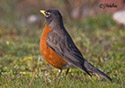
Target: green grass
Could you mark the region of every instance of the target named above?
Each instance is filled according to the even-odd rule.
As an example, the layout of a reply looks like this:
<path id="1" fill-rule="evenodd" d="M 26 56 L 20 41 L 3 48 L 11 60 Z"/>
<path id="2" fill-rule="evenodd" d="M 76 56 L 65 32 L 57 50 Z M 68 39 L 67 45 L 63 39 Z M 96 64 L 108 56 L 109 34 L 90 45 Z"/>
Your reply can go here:
<path id="1" fill-rule="evenodd" d="M 38 73 L 36 74 L 34 79 L 30 87 L 33 88 L 87 88 L 124 88 L 125 84 L 125 28 L 121 27 L 114 22 L 109 15 L 100 15 L 96 17 L 89 17 L 78 22 L 65 22 L 65 25 L 68 32 L 69 32 L 77 46 L 80 50 L 84 57 L 96 67 L 98 68 L 107 74 L 112 78 L 113 78 L 113 82 L 111 82 L 102 78 L 95 76 L 91 78 L 84 73 L 77 69 L 72 68 L 66 78 L 64 78 L 65 70 L 63 72 L 59 79 L 58 78 L 55 82 L 53 80 L 57 73 L 57 69 L 54 68 L 48 65 L 46 61 L 43 60 L 45 59 L 41 59 L 39 64 L 40 64 Z M 10 24 L 8 27 L 5 22 L 5 24 L 1 25 L 0 28 L 0 88 L 23 88 L 27 87 L 37 67 L 37 62 L 38 58 L 41 54 L 40 53 L 39 46 L 39 42 L 43 27 L 39 29 L 34 24 L 34 28 L 33 26 L 19 27 L 21 26 L 13 24 L 15 25 Z"/>

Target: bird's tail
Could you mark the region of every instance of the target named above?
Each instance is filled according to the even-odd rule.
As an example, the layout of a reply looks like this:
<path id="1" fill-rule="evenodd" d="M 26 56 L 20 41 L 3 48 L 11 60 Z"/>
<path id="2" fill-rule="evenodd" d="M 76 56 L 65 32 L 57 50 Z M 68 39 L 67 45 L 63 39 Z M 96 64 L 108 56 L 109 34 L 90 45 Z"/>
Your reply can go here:
<path id="1" fill-rule="evenodd" d="M 84 65 L 87 70 L 93 73 L 95 73 L 103 77 L 108 79 L 108 80 L 112 81 L 112 79 L 104 73 L 98 69 L 93 66 L 93 65 L 86 61 L 85 61 Z"/>

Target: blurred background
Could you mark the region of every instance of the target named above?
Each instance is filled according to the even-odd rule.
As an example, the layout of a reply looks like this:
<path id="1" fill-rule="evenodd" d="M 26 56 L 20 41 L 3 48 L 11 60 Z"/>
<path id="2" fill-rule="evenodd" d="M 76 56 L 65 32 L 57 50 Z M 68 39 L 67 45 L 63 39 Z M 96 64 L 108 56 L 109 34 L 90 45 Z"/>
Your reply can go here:
<path id="1" fill-rule="evenodd" d="M 80 1 L 74 0 L 55 0 L 55 2 L 50 0 L 16 0 L 11 0 L 13 1 L 7 0 L 1 0 L 0 7 L 0 14 L 1 18 L 0 19 L 1 25 L 8 25 L 8 26 L 12 24 L 14 25 L 25 26 L 28 24 L 33 23 L 37 23 L 40 27 L 41 23 L 42 23 L 43 25 L 43 20 L 41 20 L 42 17 L 40 13 L 39 12 L 40 9 L 44 9 L 46 10 L 52 8 L 56 8 L 60 10 L 62 14 L 65 21 L 71 20 L 75 20 L 79 21 L 84 19 L 82 18 L 91 17 L 89 16 L 94 17 L 100 14 L 111 14 L 111 15 L 118 11 L 125 10 L 125 0 L 108 0 L 110 1 L 104 0 L 78 0 Z M 106 7 L 106 5 L 112 5 L 112 7 Z M 113 4 L 117 6 L 118 7 L 113 7 Z M 40 23 L 38 22 L 42 22 Z"/>
<path id="2" fill-rule="evenodd" d="M 72 37 L 77 46 L 85 58 L 97 67 L 117 80 L 114 84 L 115 88 L 120 88 L 125 81 L 125 77 L 123 77 L 123 73 L 125 73 L 124 67 L 125 67 L 124 63 L 125 59 L 125 0 L 53 0 L 55 1 L 49 0 L 0 0 L 0 86 L 5 88 L 10 86 L 13 87 L 24 87 L 28 84 L 32 77 L 37 65 L 37 60 L 39 56 L 41 56 L 39 47 L 39 43 L 42 31 L 45 24 L 45 19 L 43 15 L 38 12 L 42 9 L 49 10 L 47 9 L 55 8 L 59 10 L 63 16 L 64 24 L 67 30 Z M 51 67 L 42 59 L 40 62 L 39 72 L 43 72 L 37 74 L 35 80 L 31 86 L 36 88 L 36 85 L 41 87 L 41 82 L 43 82 L 42 87 L 46 86 L 50 88 L 53 84 L 44 81 L 49 79 L 45 78 L 50 77 L 50 81 L 54 77 L 57 71 Z M 88 82 L 84 79 L 88 79 L 87 77 L 83 79 L 85 87 L 86 84 L 87 88 L 94 86 L 90 82 L 89 87 L 88 87 Z M 75 72 L 80 75 L 83 74 L 83 73 L 76 69 L 77 70 L 70 70 Z M 75 82 L 78 87 L 76 80 L 67 80 L 70 81 L 74 84 Z M 104 85 L 95 80 L 95 82 L 98 82 L 98 86 L 100 86 Z M 69 82 L 64 83 L 68 88 Z M 107 84 L 107 87 L 112 86 L 109 84 Z"/>

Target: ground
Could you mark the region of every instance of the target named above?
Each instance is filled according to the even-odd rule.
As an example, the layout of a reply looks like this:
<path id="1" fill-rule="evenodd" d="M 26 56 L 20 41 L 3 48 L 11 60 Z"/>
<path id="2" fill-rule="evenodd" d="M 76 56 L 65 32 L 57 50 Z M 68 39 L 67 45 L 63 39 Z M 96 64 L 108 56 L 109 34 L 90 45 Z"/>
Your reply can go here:
<path id="1" fill-rule="evenodd" d="M 80 21 L 65 21 L 64 19 L 65 26 L 68 32 L 69 32 L 77 46 L 80 50 L 84 57 L 96 67 L 98 68 L 108 75 L 113 79 L 113 83 L 107 80 L 97 76 L 94 76 L 91 78 L 86 74 L 79 70 L 74 68 L 70 69 L 70 71 L 66 78 L 64 77 L 65 73 L 65 69 L 63 72 L 61 76 L 55 81 L 53 80 L 57 73 L 57 69 L 54 68 L 49 65 L 48 64 L 41 56 L 39 46 L 40 37 L 45 23 L 44 22 L 42 26 L 43 27 L 39 28 L 34 24 L 34 25 L 29 24 L 28 26 L 20 26 L 16 24 L 7 23 L 2 25 L 0 25 L 0 87 L 3 88 L 22 88 L 29 87 L 29 83 L 31 80 L 35 72 L 36 72 L 34 79 L 31 84 L 29 88 L 84 88 L 124 88 L 125 84 L 125 29 L 123 26 L 119 25 L 113 21 L 110 15 L 101 15 L 101 14 L 96 17 L 89 17 L 84 19 Z M 37 67 L 38 63 L 38 58 L 41 58 L 39 62 L 39 67 Z M 45 21 L 45 19 L 42 20 Z"/>

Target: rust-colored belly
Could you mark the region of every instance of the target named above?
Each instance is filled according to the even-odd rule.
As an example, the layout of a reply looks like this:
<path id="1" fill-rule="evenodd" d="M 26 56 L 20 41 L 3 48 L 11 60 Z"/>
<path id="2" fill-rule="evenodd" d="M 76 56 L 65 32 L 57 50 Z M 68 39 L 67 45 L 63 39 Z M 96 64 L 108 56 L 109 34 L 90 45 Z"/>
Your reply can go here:
<path id="1" fill-rule="evenodd" d="M 43 57 L 48 63 L 56 68 L 62 69 L 60 68 L 66 67 L 64 66 L 68 63 L 67 62 L 63 60 L 65 59 L 63 59 L 58 55 L 48 46 L 46 40 L 47 42 L 47 36 L 48 34 L 51 30 L 52 29 L 48 26 L 46 24 L 42 34 L 40 41 L 40 50 Z"/>

